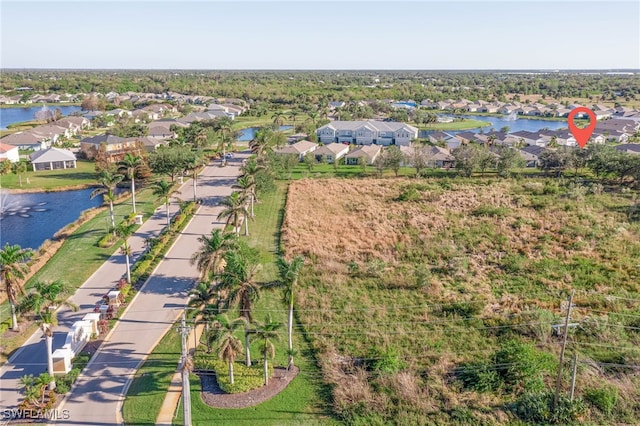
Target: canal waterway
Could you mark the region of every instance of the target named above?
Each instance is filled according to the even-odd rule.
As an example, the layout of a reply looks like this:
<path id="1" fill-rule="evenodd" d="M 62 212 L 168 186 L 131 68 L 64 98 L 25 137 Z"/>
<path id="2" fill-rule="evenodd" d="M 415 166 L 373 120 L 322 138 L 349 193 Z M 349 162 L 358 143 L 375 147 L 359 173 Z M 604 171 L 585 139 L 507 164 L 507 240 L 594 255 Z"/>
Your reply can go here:
<path id="1" fill-rule="evenodd" d="M 489 116 L 467 115 L 456 116 L 457 117 L 487 122 L 491 125 L 479 128 L 465 130 L 451 131 L 444 130 L 444 132 L 454 135 L 462 132 L 487 133 L 493 130 L 498 131 L 504 127 L 509 127 L 509 132 L 524 131 L 535 132 L 545 128 L 551 130 L 566 129 L 568 126 L 566 121 L 561 121 L 538 119 L 530 119 L 511 116 Z M 428 130 L 421 130 L 419 136 L 423 138 L 430 133 L 435 132 Z M 453 116 L 442 115 L 442 117 L 451 117 Z"/>
<path id="2" fill-rule="evenodd" d="M 90 200 L 90 195 L 93 189 L 88 189 L 53 192 L 10 194 L 4 190 L 0 191 L 0 245 L 11 244 L 17 244 L 24 248 L 38 249 L 47 239 L 52 239 L 55 233 L 67 225 L 76 221 L 84 210 L 102 205 L 103 201 L 102 195 Z M 105 232 L 110 224 L 105 220 Z"/>
<path id="3" fill-rule="evenodd" d="M 44 108 L 50 111 L 54 111 L 59 108 L 63 116 L 71 115 L 76 112 L 82 111 L 80 106 L 61 105 L 59 106 L 46 106 L 38 105 L 40 106 L 2 108 L 0 110 L 0 130 L 6 130 L 7 126 L 16 123 L 35 120 L 35 114 Z"/>

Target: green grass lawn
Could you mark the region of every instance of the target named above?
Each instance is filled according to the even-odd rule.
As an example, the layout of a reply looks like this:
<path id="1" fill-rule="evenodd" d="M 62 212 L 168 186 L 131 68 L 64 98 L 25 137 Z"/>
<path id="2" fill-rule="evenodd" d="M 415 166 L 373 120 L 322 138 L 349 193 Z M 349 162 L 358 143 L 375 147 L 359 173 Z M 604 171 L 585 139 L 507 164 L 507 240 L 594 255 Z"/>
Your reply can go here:
<path id="1" fill-rule="evenodd" d="M 165 335 L 135 375 L 127 394 L 123 407 L 123 415 L 126 425 L 154 425 L 166 395 L 173 375 L 176 370 L 179 361 L 181 350 L 181 337 L 172 327 Z"/>
<path id="2" fill-rule="evenodd" d="M 200 382 L 196 375 L 192 375 L 192 412 L 194 424 L 206 425 L 211 424 L 255 424 L 258 419 L 260 424 L 332 424 L 336 423 L 326 414 L 326 399 L 322 396 L 327 393 L 319 379 L 319 371 L 309 347 L 301 335 L 295 334 L 294 345 L 300 352 L 295 361 L 302 371 L 284 391 L 272 399 L 260 405 L 244 409 L 216 409 L 206 406 L 200 398 Z M 150 366 L 145 365 L 132 384 L 124 408 L 125 420 L 127 424 L 153 424 L 158 415 L 160 406 L 166 394 L 158 390 L 167 388 L 177 362 L 177 353 L 166 349 L 173 338 L 168 333 L 150 357 Z M 261 196 L 260 201 L 255 207 L 256 219 L 250 223 L 250 236 L 246 237 L 250 245 L 258 250 L 263 267 L 260 272 L 258 278 L 261 282 L 277 279 L 277 271 L 274 264 L 279 238 L 279 232 L 287 187 L 286 182 L 278 182 L 276 190 Z M 282 304 L 280 291 L 264 291 L 253 311 L 255 319 L 262 321 L 267 313 L 271 313 L 275 320 L 284 324 L 286 320 L 286 307 Z M 276 343 L 276 356 L 273 361 L 275 366 L 283 366 L 287 364 L 286 345 L 286 329 L 283 327 L 280 341 Z M 162 362 L 157 359 L 164 354 L 171 354 L 174 364 L 164 363 L 164 374 L 158 371 Z M 258 344 L 252 344 L 251 349 L 253 362 L 259 362 Z M 177 424 L 181 424 L 182 408 L 178 408 Z"/>
<path id="3" fill-rule="evenodd" d="M 30 170 L 21 176 L 22 182 L 22 186 L 20 186 L 20 177 L 12 173 L 2 176 L 2 187 L 8 189 L 40 191 L 59 190 L 70 187 L 97 185 L 94 162 L 85 160 L 77 160 L 77 168 L 73 169 L 60 170 L 40 171 L 35 172 Z"/>
<path id="4" fill-rule="evenodd" d="M 48 261 L 25 285 L 28 290 L 36 280 L 43 280 L 47 281 L 62 280 L 74 289 L 80 287 L 112 254 L 118 250 L 119 242 L 110 248 L 98 248 L 97 243 L 105 234 L 110 212 L 106 209 L 82 225 L 65 241 L 57 252 Z M 136 205 L 139 212 L 144 214 L 145 219 L 154 213 L 157 204 L 151 190 L 143 190 L 136 193 Z M 15 337 L 7 338 L 2 340 L 3 352 L 1 356 L 2 361 L 9 357 L 12 351 L 18 347 L 32 334 L 25 332 Z M 115 206 L 115 213 L 117 220 L 120 220 L 131 211 L 130 197 Z M 4 302 L 0 307 L 0 323 L 11 317 L 8 302 Z M 126 272 L 123 266 L 123 274 Z"/>

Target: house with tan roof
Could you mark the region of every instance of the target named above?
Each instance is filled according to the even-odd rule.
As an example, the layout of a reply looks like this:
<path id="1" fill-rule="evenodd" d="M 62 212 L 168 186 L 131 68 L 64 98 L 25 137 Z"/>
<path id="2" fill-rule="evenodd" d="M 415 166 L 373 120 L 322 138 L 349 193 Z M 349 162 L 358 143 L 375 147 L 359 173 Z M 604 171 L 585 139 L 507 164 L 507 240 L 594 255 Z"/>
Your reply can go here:
<path id="1" fill-rule="evenodd" d="M 378 145 L 364 145 L 355 149 L 345 156 L 345 165 L 358 165 L 360 161 L 365 161 L 367 165 L 373 164 L 376 159 L 380 154 L 382 150 L 382 146 Z"/>
<path id="2" fill-rule="evenodd" d="M 298 155 L 299 161 L 303 160 L 305 155 L 309 153 L 314 152 L 319 145 L 315 143 L 307 140 L 303 140 L 274 151 L 278 154 L 283 154 Z"/>
<path id="3" fill-rule="evenodd" d="M 332 143 L 318 147 L 314 152 L 314 155 L 317 161 L 321 161 L 324 159 L 327 163 L 331 164 L 348 154 L 349 150 L 349 145 L 337 143 Z"/>
<path id="4" fill-rule="evenodd" d="M 22 150 L 35 150 L 35 151 L 48 148 L 51 144 L 46 139 L 30 130 L 26 131 L 18 132 L 8 135 L 0 139 L 0 142 L 15 146 Z"/>

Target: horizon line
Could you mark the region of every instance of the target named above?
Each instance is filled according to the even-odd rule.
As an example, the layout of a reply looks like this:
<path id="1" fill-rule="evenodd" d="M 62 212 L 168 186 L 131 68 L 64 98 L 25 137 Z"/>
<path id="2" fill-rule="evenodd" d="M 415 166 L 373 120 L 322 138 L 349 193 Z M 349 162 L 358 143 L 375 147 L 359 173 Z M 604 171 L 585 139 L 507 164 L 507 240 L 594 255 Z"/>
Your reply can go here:
<path id="1" fill-rule="evenodd" d="M 294 68 L 185 68 L 78 68 L 36 67 L 0 67 L 0 71 L 213 71 L 218 72 L 241 71 L 245 72 L 250 71 L 258 71 L 271 72 L 275 71 L 286 72 L 340 72 L 359 71 L 382 72 L 496 72 L 515 72 L 519 71 L 538 72 L 577 72 L 581 71 L 602 72 L 627 72 L 640 73 L 640 68 L 480 68 L 476 69 L 470 68 L 437 68 L 431 69 L 417 68 L 395 69 L 373 68 L 347 68 L 343 69 L 333 68 L 302 68 L 298 69 Z"/>

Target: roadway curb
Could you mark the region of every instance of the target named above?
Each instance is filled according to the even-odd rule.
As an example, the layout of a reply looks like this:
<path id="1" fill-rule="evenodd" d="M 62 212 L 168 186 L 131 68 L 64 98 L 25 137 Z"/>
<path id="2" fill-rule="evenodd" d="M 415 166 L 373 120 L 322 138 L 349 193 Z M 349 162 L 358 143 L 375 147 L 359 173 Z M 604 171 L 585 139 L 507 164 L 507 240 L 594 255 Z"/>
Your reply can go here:
<path id="1" fill-rule="evenodd" d="M 155 268 L 127 306 L 118 319 L 119 320 L 124 317 L 142 291 L 147 285 L 157 270 L 160 266 L 162 262 L 160 262 Z M 70 390 L 61 400 L 57 408 L 61 412 L 69 395 L 71 395 L 76 387 L 78 381 L 77 378 Z M 116 413 L 117 420 L 119 424 L 124 425 L 124 423 L 121 412 L 123 398 L 118 403 L 118 409 Z M 93 364 L 100 349 L 98 349 L 91 358 L 78 377 L 79 379 L 82 375 L 82 372 L 89 368 Z M 117 322 L 102 341 L 107 342 L 116 329 L 118 324 Z M 131 382 L 131 378 L 128 377 L 123 389 L 125 397 Z M 147 353 L 145 356 L 135 368 L 136 372 L 149 355 Z M 171 246 L 167 252 L 171 251 L 182 235 L 181 233 Z M 166 331 L 154 345 L 154 348 L 164 336 Z M 191 222 L 195 217 L 195 214 L 186 226 L 188 227 Z M 175 318 L 174 323 L 180 315 L 179 313 Z M 53 423 L 47 423 L 51 425 L 55 424 L 55 420 Z M 200 209 L 199 207 L 196 214 Z M 94 274 L 98 272 L 97 270 Z"/>

